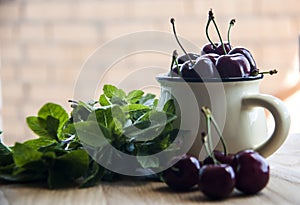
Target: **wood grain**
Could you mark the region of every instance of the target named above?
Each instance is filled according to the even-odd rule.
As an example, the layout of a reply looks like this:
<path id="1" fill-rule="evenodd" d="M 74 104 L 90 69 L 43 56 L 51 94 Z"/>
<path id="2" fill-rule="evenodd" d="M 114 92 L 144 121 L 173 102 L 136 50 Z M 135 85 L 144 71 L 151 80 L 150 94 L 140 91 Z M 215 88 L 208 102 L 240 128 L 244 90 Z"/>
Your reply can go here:
<path id="1" fill-rule="evenodd" d="M 236 191 L 233 193 L 232 197 L 222 201 L 211 201 L 206 198 L 196 189 L 190 192 L 182 193 L 176 193 L 169 190 L 163 183 L 157 182 L 126 181 L 111 183 L 104 183 L 95 187 L 83 189 L 72 189 L 54 190 L 26 185 L 5 185 L 0 188 L 0 205 L 93 205 L 112 205 L 123 204 L 121 205 L 134 204 L 148 205 L 169 204 L 222 204 L 226 205 L 245 204 L 252 204 L 275 205 L 273 204 L 288 205 L 290 204 L 295 205 L 300 204 L 300 134 L 295 134 L 289 136 L 284 145 L 274 154 L 268 158 L 271 168 L 271 176 L 268 186 L 259 194 L 252 196 L 246 196 Z"/>

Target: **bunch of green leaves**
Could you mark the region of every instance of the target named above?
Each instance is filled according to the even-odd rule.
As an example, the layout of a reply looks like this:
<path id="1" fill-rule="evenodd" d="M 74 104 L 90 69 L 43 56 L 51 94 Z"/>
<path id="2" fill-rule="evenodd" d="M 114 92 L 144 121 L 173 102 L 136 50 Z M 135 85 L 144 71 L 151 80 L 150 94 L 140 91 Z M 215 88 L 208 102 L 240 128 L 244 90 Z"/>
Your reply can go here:
<path id="1" fill-rule="evenodd" d="M 170 100 L 166 102 L 162 109 L 158 109 L 158 101 L 153 94 L 146 94 L 140 90 L 135 90 L 126 94 L 123 90 L 111 85 L 105 85 L 103 88 L 103 93 L 98 100 L 90 102 L 75 101 L 71 101 L 71 106 L 73 109 L 69 115 L 61 106 L 53 103 L 47 103 L 39 110 L 37 116 L 33 116 L 27 117 L 27 123 L 29 127 L 38 137 L 21 143 L 17 143 L 11 147 L 5 146 L 1 141 L 0 146 L 0 181 L 13 182 L 23 182 L 42 181 L 46 182 L 49 188 L 58 188 L 73 185 L 78 185 L 82 187 L 92 186 L 98 183 L 102 180 L 113 180 L 118 179 L 119 175 L 105 168 L 96 162 L 95 159 L 101 159 L 105 155 L 107 163 L 113 163 L 115 156 L 107 150 L 109 146 L 113 146 L 120 151 L 135 156 L 138 162 L 142 168 L 158 168 L 162 162 L 155 158 L 146 159 L 140 156 L 150 155 L 167 149 L 176 137 L 177 130 L 174 126 L 174 122 L 176 118 L 174 102 Z M 87 152 L 87 148 L 97 150 L 97 156 L 92 156 Z"/>

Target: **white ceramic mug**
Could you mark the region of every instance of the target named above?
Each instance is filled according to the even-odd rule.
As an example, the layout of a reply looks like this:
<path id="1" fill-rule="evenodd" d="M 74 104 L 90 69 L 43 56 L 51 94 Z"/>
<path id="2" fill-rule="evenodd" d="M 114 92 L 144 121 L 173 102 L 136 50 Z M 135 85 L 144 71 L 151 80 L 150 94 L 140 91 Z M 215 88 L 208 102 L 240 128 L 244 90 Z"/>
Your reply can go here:
<path id="1" fill-rule="evenodd" d="M 214 79 L 204 82 L 196 79 L 184 80 L 179 77 L 169 77 L 165 75 L 158 75 L 157 79 L 161 86 L 161 90 L 160 103 L 162 104 L 171 98 L 176 99 L 176 107 L 177 115 L 180 116 L 180 129 L 187 131 L 184 137 L 185 143 L 190 143 L 189 153 L 199 157 L 200 159 L 206 156 L 204 148 L 202 145 L 201 134 L 203 131 L 207 131 L 207 127 L 204 115 L 200 110 L 203 105 L 209 107 L 221 130 L 227 146 L 228 151 L 231 153 L 246 149 L 253 149 L 257 151 L 265 157 L 269 156 L 273 153 L 280 147 L 287 137 L 290 125 L 290 117 L 287 109 L 283 102 L 274 96 L 259 93 L 259 84 L 263 77 L 263 75 L 247 78 L 238 78 L 227 80 Z M 264 108 L 268 110 L 273 115 L 275 122 L 275 128 L 270 137 L 268 134 L 267 123 Z M 212 128 L 213 146 L 220 150 L 223 150 L 216 131 Z"/>

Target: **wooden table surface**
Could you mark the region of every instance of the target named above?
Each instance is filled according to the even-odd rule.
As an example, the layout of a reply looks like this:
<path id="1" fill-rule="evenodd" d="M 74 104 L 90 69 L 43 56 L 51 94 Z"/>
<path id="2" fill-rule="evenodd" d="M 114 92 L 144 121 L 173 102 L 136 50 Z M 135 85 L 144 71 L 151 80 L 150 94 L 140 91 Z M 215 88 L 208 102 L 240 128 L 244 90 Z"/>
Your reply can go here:
<path id="1" fill-rule="evenodd" d="M 259 204 L 263 205 L 274 204 L 286 205 L 291 204 L 296 205 L 300 205 L 300 134 L 294 134 L 289 136 L 287 140 L 281 148 L 274 154 L 268 158 L 271 168 L 271 175 L 269 183 L 265 189 L 259 194 L 252 196 L 245 196 L 236 191 L 231 198 L 221 201 L 210 201 L 202 195 L 200 191 L 196 190 L 185 193 L 176 193 L 169 190 L 164 183 L 158 182 L 144 182 L 130 181 L 110 183 L 104 183 L 95 187 L 83 189 L 75 189 L 49 190 L 45 188 L 36 187 L 25 185 L 15 185 L 17 184 L 3 185 L 0 188 L 0 205 L 82 205 L 107 205 L 109 204 L 114 205 L 123 204 L 121 205 L 133 204 L 146 205 L 165 204 L 229 204 L 227 205 L 241 204 L 245 205 L 250 204 Z"/>

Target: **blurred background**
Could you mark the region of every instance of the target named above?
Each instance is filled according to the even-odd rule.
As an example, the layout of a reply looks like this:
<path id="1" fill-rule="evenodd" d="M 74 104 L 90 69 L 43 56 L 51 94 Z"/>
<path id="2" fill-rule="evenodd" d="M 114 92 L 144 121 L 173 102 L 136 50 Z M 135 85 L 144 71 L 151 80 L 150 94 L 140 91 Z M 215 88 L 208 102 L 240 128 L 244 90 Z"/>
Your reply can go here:
<path id="1" fill-rule="evenodd" d="M 205 35 L 205 26 L 209 9 L 213 8 L 217 22 L 225 39 L 229 21 L 234 17 L 237 21 L 232 31 L 231 40 L 232 44 L 247 47 L 252 53 L 260 70 L 278 69 L 279 75 L 266 77 L 261 85 L 262 92 L 274 95 L 285 101 L 292 115 L 292 125 L 291 132 L 300 132 L 300 116 L 299 105 L 300 100 L 299 71 L 300 0 L 233 0 L 229 1 L 209 0 L 49 0 L 0 0 L 0 75 L 2 91 L 2 100 L 0 100 L 0 110 L 2 117 L 2 128 L 4 132 L 4 141 L 8 144 L 34 137 L 31 131 L 26 126 L 26 116 L 35 115 L 43 104 L 50 101 L 60 104 L 70 111 L 67 100 L 72 98 L 76 81 L 83 64 L 90 54 L 94 52 L 96 48 L 125 34 L 152 30 L 172 33 L 171 26 L 168 20 L 172 17 L 176 18 L 177 33 L 200 47 L 207 42 Z M 131 67 L 136 65 L 136 61 L 152 61 L 154 66 L 156 61 L 168 69 L 170 62 L 170 56 L 156 57 L 150 58 L 139 54 L 137 59 L 132 60 L 123 65 L 129 72 Z M 114 75 L 108 75 L 106 82 L 117 82 L 120 77 L 117 70 Z M 211 28 L 212 39 L 218 39 Z M 160 43 L 154 40 L 153 44 Z M 113 51 L 109 54 L 114 55 Z"/>

